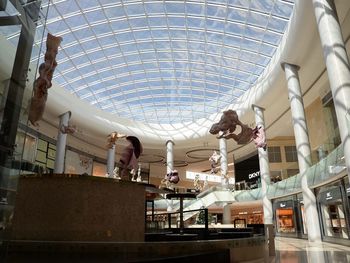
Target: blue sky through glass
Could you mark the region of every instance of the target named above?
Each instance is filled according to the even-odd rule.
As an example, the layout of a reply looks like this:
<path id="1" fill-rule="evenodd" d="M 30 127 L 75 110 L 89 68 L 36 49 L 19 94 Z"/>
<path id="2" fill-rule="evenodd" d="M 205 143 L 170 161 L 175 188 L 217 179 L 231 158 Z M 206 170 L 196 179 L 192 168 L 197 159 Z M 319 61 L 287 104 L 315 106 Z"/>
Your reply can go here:
<path id="1" fill-rule="evenodd" d="M 50 5 L 46 29 L 52 34 L 62 36 L 63 40 L 57 57 L 58 65 L 55 72 L 54 81 L 62 86 L 68 91 L 91 104 L 115 115 L 147 123 L 187 123 L 220 111 L 230 104 L 255 84 L 274 54 L 287 27 L 294 5 L 294 1 L 286 0 L 249 0 L 184 1 L 134 0 L 123 1 L 93 0 L 86 1 L 68 0 L 56 0 Z M 18 28 L 7 29 L 0 32 L 14 42 L 18 37 Z"/>

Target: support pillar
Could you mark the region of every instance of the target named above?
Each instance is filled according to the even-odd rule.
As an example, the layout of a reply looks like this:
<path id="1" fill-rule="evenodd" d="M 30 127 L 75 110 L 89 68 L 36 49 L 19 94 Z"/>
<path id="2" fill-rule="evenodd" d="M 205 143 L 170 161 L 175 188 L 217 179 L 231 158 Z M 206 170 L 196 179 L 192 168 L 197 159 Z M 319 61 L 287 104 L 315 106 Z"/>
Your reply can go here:
<path id="1" fill-rule="evenodd" d="M 228 186 L 228 180 L 227 173 L 228 169 L 227 156 L 227 143 L 225 138 L 220 138 L 219 141 L 219 146 L 221 158 L 220 160 L 221 176 L 221 180 L 223 188 Z"/>
<path id="2" fill-rule="evenodd" d="M 348 174 L 350 174 L 350 94 L 350 66 L 337 14 L 334 2 L 333 0 L 313 0 L 313 4 L 322 46 L 327 69 L 328 76 L 332 93 L 336 113 L 345 159 Z"/>
<path id="3" fill-rule="evenodd" d="M 173 169 L 174 171 L 174 156 L 173 149 L 174 143 L 172 140 L 168 140 L 166 143 L 166 147 L 167 155 L 166 153 L 167 158 L 166 162 L 167 168 L 167 174 L 169 174 Z M 170 212 L 173 210 L 173 201 L 171 200 L 167 200 L 167 211 Z"/>
<path id="4" fill-rule="evenodd" d="M 272 205 L 271 201 L 267 197 L 267 189 L 270 183 L 270 171 L 269 166 L 268 149 L 264 150 L 263 148 L 258 148 L 259 162 L 261 182 L 262 194 L 263 205 L 264 217 L 264 224 L 267 225 L 272 225 L 273 216 Z M 253 104 L 253 109 L 255 113 L 255 117 L 256 125 L 262 127 L 265 131 L 265 124 L 263 111 L 264 109 L 258 106 L 254 105 Z"/>
<path id="5" fill-rule="evenodd" d="M 113 172 L 115 164 L 115 147 L 117 147 L 113 144 L 108 150 L 107 155 L 107 173 L 109 178 L 110 178 L 114 177 Z"/>
<path id="6" fill-rule="evenodd" d="M 223 224 L 231 224 L 231 208 L 230 203 L 226 203 L 223 208 Z"/>
<path id="7" fill-rule="evenodd" d="M 304 107 L 299 81 L 298 72 L 299 67 L 287 63 L 283 63 L 282 66 L 285 72 L 288 85 L 289 99 L 290 101 L 294 132 L 298 158 L 299 169 L 301 177 L 301 185 L 308 232 L 308 240 L 314 242 L 321 241 L 321 236 L 320 227 L 315 195 L 312 190 L 309 189 L 306 174 L 307 169 L 312 165 L 311 158 L 311 152 L 309 140 L 307 123 L 306 121 Z"/>
<path id="8" fill-rule="evenodd" d="M 174 163 L 173 148 L 174 142 L 172 140 L 168 140 L 166 143 L 167 157 L 167 162 L 166 160 L 167 168 L 167 174 L 171 172 L 174 168 Z"/>
<path id="9" fill-rule="evenodd" d="M 60 120 L 58 130 L 57 142 L 56 149 L 56 153 L 54 169 L 54 173 L 59 173 L 59 174 L 64 172 L 65 152 L 66 146 L 66 142 L 67 134 L 62 131 L 64 131 L 63 127 L 67 127 L 69 121 L 71 117 L 71 113 L 72 112 L 68 111 L 59 116 Z"/>

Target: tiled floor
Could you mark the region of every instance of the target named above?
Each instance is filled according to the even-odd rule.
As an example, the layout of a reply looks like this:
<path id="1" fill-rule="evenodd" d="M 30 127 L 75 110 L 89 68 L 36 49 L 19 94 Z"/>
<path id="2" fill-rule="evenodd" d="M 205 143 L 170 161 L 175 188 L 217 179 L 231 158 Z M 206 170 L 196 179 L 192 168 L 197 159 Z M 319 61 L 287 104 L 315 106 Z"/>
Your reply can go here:
<path id="1" fill-rule="evenodd" d="M 325 242 L 321 243 L 310 243 L 306 240 L 296 239 L 292 238 L 288 238 L 276 237 L 275 243 L 276 249 L 276 257 L 270 260 L 271 263 L 337 263 L 345 263 L 350 262 L 350 247 L 333 244 Z"/>

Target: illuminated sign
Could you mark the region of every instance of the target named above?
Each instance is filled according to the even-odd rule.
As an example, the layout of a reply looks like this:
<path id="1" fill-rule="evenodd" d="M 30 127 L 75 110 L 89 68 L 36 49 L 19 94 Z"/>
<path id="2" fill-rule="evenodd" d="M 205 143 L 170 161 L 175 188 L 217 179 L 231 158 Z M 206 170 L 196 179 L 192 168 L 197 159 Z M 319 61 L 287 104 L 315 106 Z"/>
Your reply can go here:
<path id="1" fill-rule="evenodd" d="M 197 175 L 199 178 L 199 180 L 203 181 L 214 182 L 221 183 L 222 179 L 222 177 L 221 176 L 209 174 L 196 172 L 186 171 L 186 179 L 189 179 L 194 180 Z M 229 184 L 234 184 L 234 178 L 229 178 Z"/>
<path id="2" fill-rule="evenodd" d="M 327 192 L 326 195 L 326 200 L 330 200 L 333 199 L 332 194 L 331 196 L 331 192 Z"/>
<path id="3" fill-rule="evenodd" d="M 248 175 L 248 178 L 251 179 L 255 178 L 260 177 L 260 171 L 259 171 L 252 173 Z"/>

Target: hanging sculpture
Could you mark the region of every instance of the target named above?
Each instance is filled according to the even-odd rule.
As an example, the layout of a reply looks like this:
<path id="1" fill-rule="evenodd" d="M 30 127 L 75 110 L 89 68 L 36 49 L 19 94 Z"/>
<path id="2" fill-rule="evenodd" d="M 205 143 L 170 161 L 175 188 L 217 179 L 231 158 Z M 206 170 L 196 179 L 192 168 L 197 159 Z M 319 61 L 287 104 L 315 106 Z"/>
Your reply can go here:
<path id="1" fill-rule="evenodd" d="M 253 135 L 253 140 L 255 144 L 256 148 L 264 148 L 262 149 L 266 150 L 267 143 L 266 142 L 265 130 L 264 130 L 263 126 L 259 125 L 255 131 Z"/>
<path id="2" fill-rule="evenodd" d="M 163 178 L 159 187 L 160 188 L 172 188 L 174 184 L 177 184 L 180 180 L 177 170 L 172 170 L 169 174 L 168 172 L 164 179 Z"/>
<path id="3" fill-rule="evenodd" d="M 33 89 L 34 91 L 29 105 L 29 116 L 28 118 L 32 125 L 38 126 L 38 122 L 42 117 L 44 112 L 48 94 L 48 89 L 52 86 L 52 82 L 53 74 L 57 65 L 56 58 L 59 46 L 63 38 L 54 36 L 49 33 L 47 35 L 46 47 L 46 51 L 44 59 L 44 63 L 39 66 L 39 77 L 35 80 Z"/>
<path id="4" fill-rule="evenodd" d="M 129 178 L 128 169 L 134 169 L 135 172 L 136 170 L 138 165 L 137 161 L 143 150 L 142 145 L 138 138 L 134 136 L 127 136 L 126 139 L 129 143 L 124 149 L 124 150 L 121 155 L 120 162 L 122 166 L 121 176 L 123 180 L 128 180 L 129 182 L 132 178 Z"/>
<path id="5" fill-rule="evenodd" d="M 211 164 L 211 174 L 216 174 L 217 172 L 216 166 L 217 166 L 220 159 L 221 159 L 221 155 L 216 152 L 218 151 L 214 151 L 212 155 L 209 159 L 209 160 Z"/>
<path id="6" fill-rule="evenodd" d="M 236 111 L 232 110 L 223 111 L 223 115 L 218 123 L 213 124 L 209 132 L 214 135 L 219 134 L 217 137 L 218 139 L 222 138 L 229 139 L 233 139 L 239 144 L 246 144 L 254 140 L 256 147 L 260 147 L 265 149 L 266 145 L 266 140 L 264 131 L 263 127 L 256 127 L 253 129 L 239 121 Z M 237 125 L 241 127 L 241 132 L 237 134 L 233 132 L 236 130 Z"/>

